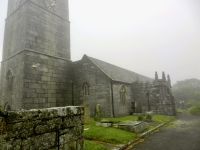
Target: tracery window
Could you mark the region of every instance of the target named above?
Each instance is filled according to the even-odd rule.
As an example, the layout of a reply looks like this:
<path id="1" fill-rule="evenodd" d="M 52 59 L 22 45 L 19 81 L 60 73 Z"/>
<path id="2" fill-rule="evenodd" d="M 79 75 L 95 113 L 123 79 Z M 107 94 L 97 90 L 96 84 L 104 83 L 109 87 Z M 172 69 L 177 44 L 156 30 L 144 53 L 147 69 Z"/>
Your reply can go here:
<path id="1" fill-rule="evenodd" d="M 123 105 L 127 104 L 126 103 L 126 90 L 124 85 L 122 85 L 120 91 L 119 90 L 120 96 L 120 103 Z"/>
<path id="2" fill-rule="evenodd" d="M 90 92 L 90 87 L 89 83 L 85 82 L 83 85 L 83 96 L 89 96 Z"/>
<path id="3" fill-rule="evenodd" d="M 10 68 L 7 73 L 6 77 L 7 83 L 7 91 L 12 91 L 13 83 L 13 78 L 14 78 L 13 74 L 13 70 Z"/>

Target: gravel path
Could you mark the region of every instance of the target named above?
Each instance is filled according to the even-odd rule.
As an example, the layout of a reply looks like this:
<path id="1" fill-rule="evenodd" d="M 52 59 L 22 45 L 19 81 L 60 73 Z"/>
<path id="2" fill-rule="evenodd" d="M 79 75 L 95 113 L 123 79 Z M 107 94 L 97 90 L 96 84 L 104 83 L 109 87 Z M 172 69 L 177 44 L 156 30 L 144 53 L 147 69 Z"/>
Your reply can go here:
<path id="1" fill-rule="evenodd" d="M 167 128 L 163 128 L 158 132 L 155 133 L 151 135 L 146 139 L 142 142 L 138 144 L 133 146 L 130 150 L 200 150 L 200 116 L 195 116 L 191 115 L 186 112 L 182 113 L 184 114 L 179 114 L 176 118 L 178 119 L 174 124 L 173 126 Z"/>

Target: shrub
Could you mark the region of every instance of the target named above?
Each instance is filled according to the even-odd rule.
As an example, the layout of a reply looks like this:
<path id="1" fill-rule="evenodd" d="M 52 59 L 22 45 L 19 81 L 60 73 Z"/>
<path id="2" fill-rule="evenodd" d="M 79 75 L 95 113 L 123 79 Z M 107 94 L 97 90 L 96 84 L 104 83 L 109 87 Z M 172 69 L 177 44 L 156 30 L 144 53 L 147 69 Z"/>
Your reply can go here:
<path id="1" fill-rule="evenodd" d="M 194 115 L 200 115 L 200 103 L 198 103 L 198 104 L 194 106 L 189 109 L 189 112 Z"/>
<path id="2" fill-rule="evenodd" d="M 137 122 L 138 121 L 144 121 L 145 120 L 144 116 L 138 116 Z"/>
<path id="3" fill-rule="evenodd" d="M 191 100 L 185 103 L 185 107 L 188 108 L 192 107 L 198 104 L 200 102 L 193 100 Z"/>

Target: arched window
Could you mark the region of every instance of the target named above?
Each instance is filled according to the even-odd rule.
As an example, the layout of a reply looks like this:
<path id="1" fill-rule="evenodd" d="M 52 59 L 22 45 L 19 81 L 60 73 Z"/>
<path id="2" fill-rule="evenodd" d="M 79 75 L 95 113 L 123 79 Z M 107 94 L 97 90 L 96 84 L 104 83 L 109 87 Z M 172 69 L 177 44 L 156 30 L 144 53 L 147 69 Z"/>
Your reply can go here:
<path id="1" fill-rule="evenodd" d="M 4 105 L 4 111 L 10 111 L 11 109 L 11 108 L 8 102 Z"/>
<path id="2" fill-rule="evenodd" d="M 89 83 L 85 82 L 83 85 L 83 96 L 89 96 L 90 92 L 90 87 Z"/>
<path id="3" fill-rule="evenodd" d="M 14 78 L 13 74 L 13 70 L 10 68 L 7 73 L 6 77 L 7 83 L 7 91 L 12 91 L 13 83 L 13 78 Z"/>
<path id="4" fill-rule="evenodd" d="M 123 105 L 127 104 L 126 103 L 126 90 L 124 85 L 122 85 L 120 91 L 119 90 L 120 96 L 120 103 Z"/>

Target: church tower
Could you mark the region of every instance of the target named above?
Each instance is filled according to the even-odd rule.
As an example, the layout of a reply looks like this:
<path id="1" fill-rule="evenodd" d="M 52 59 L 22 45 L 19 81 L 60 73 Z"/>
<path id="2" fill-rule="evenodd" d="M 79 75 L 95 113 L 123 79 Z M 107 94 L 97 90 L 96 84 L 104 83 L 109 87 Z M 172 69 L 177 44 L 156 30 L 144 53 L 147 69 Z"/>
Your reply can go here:
<path id="1" fill-rule="evenodd" d="M 5 27 L 3 52 L 3 56 L 1 69 L 1 104 L 5 110 L 10 109 L 14 110 L 19 109 L 41 108 L 46 107 L 64 106 L 70 104 L 71 104 L 71 74 L 70 40 L 70 27 L 68 7 L 68 0 L 8 0 L 8 9 Z"/>

